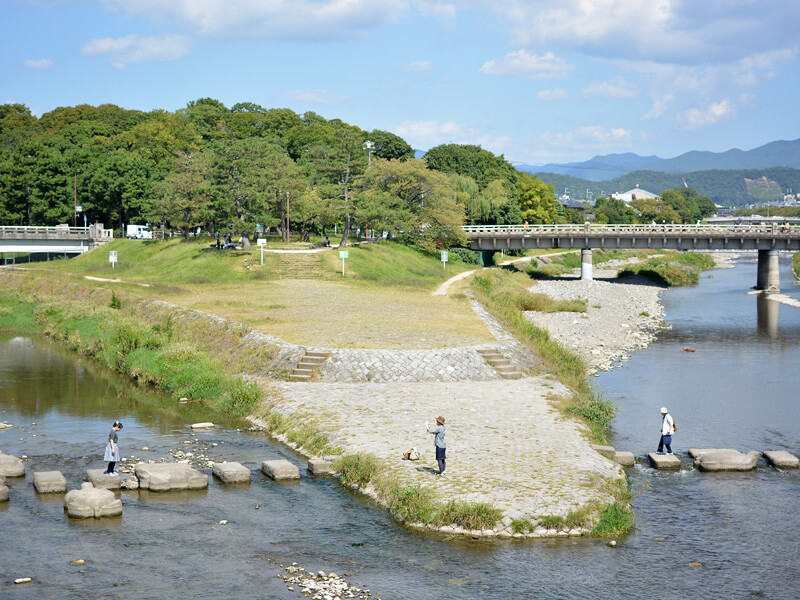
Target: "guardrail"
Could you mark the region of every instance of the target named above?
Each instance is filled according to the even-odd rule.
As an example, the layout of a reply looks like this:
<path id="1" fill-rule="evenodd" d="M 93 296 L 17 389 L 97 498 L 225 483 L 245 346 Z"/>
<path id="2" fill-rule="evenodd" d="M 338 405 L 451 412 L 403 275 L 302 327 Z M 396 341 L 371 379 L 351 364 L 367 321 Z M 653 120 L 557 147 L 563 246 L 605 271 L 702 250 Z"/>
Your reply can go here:
<path id="1" fill-rule="evenodd" d="M 113 239 L 113 230 L 103 228 L 100 224 L 83 227 L 53 226 L 0 226 L 0 239 Z"/>
<path id="2" fill-rule="evenodd" d="M 772 223 L 766 224 L 635 224 L 581 224 L 477 225 L 463 226 L 463 230 L 469 235 L 481 233 L 494 234 L 530 234 L 534 235 L 549 234 L 563 234 L 612 233 L 623 234 L 646 233 L 717 233 L 721 234 L 738 233 L 755 233 L 800 235 L 800 225 Z"/>

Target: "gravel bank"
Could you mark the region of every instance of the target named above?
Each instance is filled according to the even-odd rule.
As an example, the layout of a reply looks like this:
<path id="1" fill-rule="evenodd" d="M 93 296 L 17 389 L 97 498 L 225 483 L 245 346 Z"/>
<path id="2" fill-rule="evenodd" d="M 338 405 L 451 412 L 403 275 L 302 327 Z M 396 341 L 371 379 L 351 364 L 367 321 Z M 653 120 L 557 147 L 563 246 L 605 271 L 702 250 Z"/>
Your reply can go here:
<path id="1" fill-rule="evenodd" d="M 552 313 L 527 312 L 525 316 L 531 322 L 549 332 L 551 338 L 583 357 L 592 375 L 600 370 L 607 371 L 627 359 L 634 350 L 644 348 L 655 339 L 657 333 L 663 326 L 663 308 L 660 302 L 660 295 L 666 288 L 656 284 L 644 277 L 632 277 L 616 280 L 616 270 L 595 270 L 595 279 L 586 281 L 574 276 L 559 279 L 538 281 L 531 291 L 544 294 L 554 299 L 582 299 L 587 301 L 587 313 L 564 312 Z"/>

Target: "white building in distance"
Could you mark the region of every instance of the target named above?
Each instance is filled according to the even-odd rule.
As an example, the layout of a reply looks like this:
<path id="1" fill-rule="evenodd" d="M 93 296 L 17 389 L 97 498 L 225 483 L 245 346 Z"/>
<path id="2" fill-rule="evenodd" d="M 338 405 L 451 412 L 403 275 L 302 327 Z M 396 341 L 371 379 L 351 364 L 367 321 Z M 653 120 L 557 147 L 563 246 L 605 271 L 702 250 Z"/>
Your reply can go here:
<path id="1" fill-rule="evenodd" d="M 661 196 L 640 188 L 638 186 L 624 193 L 616 193 L 611 195 L 612 198 L 624 201 L 624 202 L 629 203 L 633 200 L 651 199 L 652 200 L 662 200 Z"/>

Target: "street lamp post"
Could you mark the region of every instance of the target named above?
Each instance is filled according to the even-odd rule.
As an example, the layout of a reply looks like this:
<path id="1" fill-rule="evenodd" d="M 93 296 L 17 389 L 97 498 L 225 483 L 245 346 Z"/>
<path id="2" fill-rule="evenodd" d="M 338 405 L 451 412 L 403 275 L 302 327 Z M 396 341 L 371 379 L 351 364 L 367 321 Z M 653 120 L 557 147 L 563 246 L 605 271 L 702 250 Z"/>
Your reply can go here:
<path id="1" fill-rule="evenodd" d="M 75 169 L 74 178 L 74 227 L 77 227 L 77 175 L 80 171 L 79 169 Z"/>
<path id="2" fill-rule="evenodd" d="M 368 156 L 368 168 L 371 164 L 371 153 L 373 150 L 375 146 L 374 142 L 368 140 L 364 143 L 363 147 L 367 150 Z"/>

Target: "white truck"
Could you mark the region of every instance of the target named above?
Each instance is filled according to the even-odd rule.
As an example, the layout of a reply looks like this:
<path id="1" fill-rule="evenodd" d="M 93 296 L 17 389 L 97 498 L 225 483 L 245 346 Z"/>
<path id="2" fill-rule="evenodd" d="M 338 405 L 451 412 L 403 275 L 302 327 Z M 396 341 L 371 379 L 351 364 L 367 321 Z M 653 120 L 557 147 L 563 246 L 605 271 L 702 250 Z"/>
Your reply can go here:
<path id="1" fill-rule="evenodd" d="M 153 233 L 148 226 L 144 225 L 137 225 L 127 224 L 126 237 L 132 239 L 153 239 Z"/>

